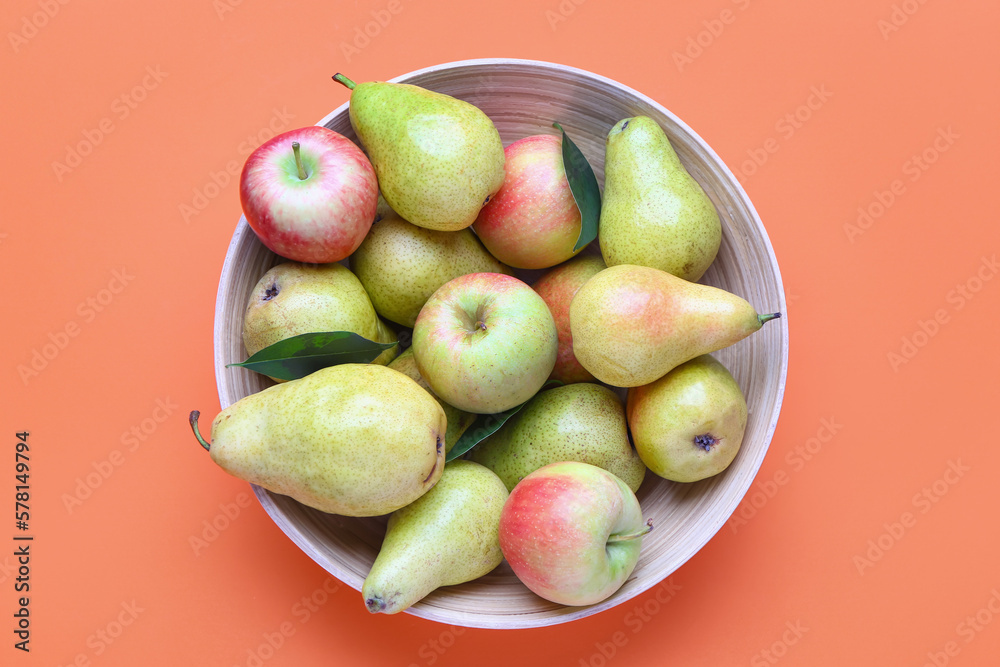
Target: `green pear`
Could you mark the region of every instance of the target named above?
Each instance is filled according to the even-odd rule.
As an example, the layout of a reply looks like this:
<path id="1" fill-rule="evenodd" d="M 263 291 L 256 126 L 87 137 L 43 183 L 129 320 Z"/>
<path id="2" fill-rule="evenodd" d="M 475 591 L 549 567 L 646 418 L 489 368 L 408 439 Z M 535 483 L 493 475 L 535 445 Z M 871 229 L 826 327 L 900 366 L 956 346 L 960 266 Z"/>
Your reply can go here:
<path id="1" fill-rule="evenodd" d="M 616 475 L 635 493 L 644 478 L 646 468 L 629 442 L 624 408 L 618 396 L 605 386 L 589 383 L 578 383 L 541 391 L 495 433 L 473 449 L 469 458 L 495 471 L 510 491 L 525 476 L 544 465 L 562 461 L 575 461 L 598 466 Z"/>
<path id="2" fill-rule="evenodd" d="M 602 254 L 608 266 L 627 264 L 653 267 L 690 281 L 697 281 L 713 262 L 721 243 L 721 224 L 716 208 L 697 181 L 687 172 L 660 126 L 650 117 L 640 116 L 619 121 L 611 130 L 606 140 L 605 183 L 599 226 L 599 242 Z"/>
<path id="3" fill-rule="evenodd" d="M 380 516 L 411 503 L 433 487 L 443 473 L 446 418 L 439 404 L 413 380 L 387 367 L 368 364 L 346 364 L 324 368 L 300 379 L 276 385 L 241 399 L 218 414 L 212 424 L 210 446 L 197 433 L 197 411 L 191 414 L 192 427 L 215 463 L 234 476 L 324 512 L 352 516 Z"/>
<path id="4" fill-rule="evenodd" d="M 493 472 L 473 462 L 457 460 L 447 464 L 439 481 L 430 491 L 411 504 L 390 515 L 381 549 L 361 589 L 367 609 L 373 613 L 397 613 L 406 609 L 439 587 L 467 582 L 489 573 L 503 561 L 498 534 L 501 513 L 508 494 L 504 485 Z"/>
<path id="5" fill-rule="evenodd" d="M 252 291 L 244 316 L 243 338 L 247 353 L 251 355 L 281 340 L 297 335 L 314 332 L 349 331 L 369 340 L 386 343 L 397 341 L 396 334 L 380 320 L 362 284 L 350 270 L 339 264 L 311 265 L 295 263 L 283 263 L 272 268 L 264 274 Z M 384 365 L 394 358 L 398 350 L 397 346 L 382 352 L 372 363 Z"/>
<path id="6" fill-rule="evenodd" d="M 741 445 L 748 417 L 747 405 L 742 391 L 728 370 L 710 355 L 702 355 L 675 368 L 652 384 L 629 389 L 627 403 L 628 421 L 639 456 L 649 469 L 661 477 L 677 482 L 693 482 L 715 475 L 727 468 L 736 456 Z"/>
<path id="7" fill-rule="evenodd" d="M 351 257 L 351 268 L 363 285 L 379 315 L 399 324 L 412 328 L 419 312 L 429 297 L 440 287 L 454 278 L 471 273 L 510 273 L 509 269 L 489 254 L 470 229 L 451 232 L 437 231 L 416 226 L 395 215 L 389 215 L 374 224 L 365 239 Z"/>
<path id="8" fill-rule="evenodd" d="M 475 414 L 465 412 L 446 403 L 436 396 L 426 381 L 420 373 L 415 360 L 412 346 L 402 353 L 388 365 L 388 367 L 403 373 L 415 381 L 435 398 L 441 406 L 447 418 L 447 428 L 445 436 L 446 453 L 450 451 L 464 432 L 476 418 Z"/>
<path id="9" fill-rule="evenodd" d="M 376 214 L 375 217 L 374 222 L 378 222 L 383 219 L 390 216 L 399 216 L 388 204 L 380 193 L 377 200 Z"/>
<path id="10" fill-rule="evenodd" d="M 482 207 L 503 184 L 505 157 L 501 138 L 492 121 L 477 107 L 456 98 L 412 85 L 380 82 L 355 83 L 338 73 L 334 78 L 352 90 L 349 111 L 351 124 L 373 165 L 383 197 L 390 207 L 406 220 L 418 226 L 444 231 L 454 231 L 471 226 Z"/>
<path id="11" fill-rule="evenodd" d="M 633 387 L 649 384 L 683 362 L 730 345 L 758 330 L 767 321 L 780 317 L 780 313 L 759 315 L 747 301 L 722 289 L 690 282 L 658 269 L 631 265 L 617 265 L 599 272 L 580 288 L 570 305 L 570 321 L 574 352 L 579 362 L 599 380 L 616 387 Z"/>

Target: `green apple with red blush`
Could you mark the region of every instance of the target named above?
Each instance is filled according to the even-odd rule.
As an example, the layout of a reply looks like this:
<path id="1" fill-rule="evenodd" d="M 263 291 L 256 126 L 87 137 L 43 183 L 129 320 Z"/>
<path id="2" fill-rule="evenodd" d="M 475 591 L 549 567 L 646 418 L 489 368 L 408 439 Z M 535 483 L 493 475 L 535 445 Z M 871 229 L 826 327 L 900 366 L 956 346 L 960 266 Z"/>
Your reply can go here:
<path id="1" fill-rule="evenodd" d="M 546 304 L 528 285 L 511 276 L 498 273 L 474 273 L 452 279 L 432 294 L 420 311 L 414 326 L 412 346 L 418 369 L 435 394 L 447 403 L 466 412 L 485 414 L 499 413 L 524 403 L 540 390 L 554 368 L 558 342 L 556 327 Z"/>
<path id="2" fill-rule="evenodd" d="M 522 583 L 539 596 L 556 603 L 577 606 L 596 604 L 610 597 L 619 590 L 634 569 L 638 561 L 642 539 L 652 528 L 652 522 L 644 522 L 638 500 L 626 484 L 610 472 L 586 463 L 566 461 L 549 464 L 529 474 L 514 487 L 501 512 L 499 532 L 500 547 L 506 560 Z"/>
<path id="3" fill-rule="evenodd" d="M 491 254 L 502 262 L 515 268 L 536 269 L 552 267 L 571 258 L 580 251 L 573 249 L 581 233 L 581 214 L 574 199 L 564 168 L 560 137 L 551 135 L 534 135 L 516 141 L 505 148 L 506 174 L 502 187 L 480 211 L 473 228 Z"/>

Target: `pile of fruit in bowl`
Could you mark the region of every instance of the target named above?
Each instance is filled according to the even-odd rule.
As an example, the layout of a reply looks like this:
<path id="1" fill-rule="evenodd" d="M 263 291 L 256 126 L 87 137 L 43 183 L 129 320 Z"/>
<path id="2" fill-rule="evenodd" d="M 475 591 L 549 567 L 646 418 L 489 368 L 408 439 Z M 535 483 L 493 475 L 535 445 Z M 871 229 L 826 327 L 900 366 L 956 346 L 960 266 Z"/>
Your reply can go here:
<path id="1" fill-rule="evenodd" d="M 634 493 L 649 475 L 679 483 L 697 482 L 723 472 L 738 454 L 748 419 L 747 401 L 728 369 L 710 354 L 739 342 L 779 313 L 760 314 L 745 299 L 698 281 L 716 259 L 723 233 L 717 208 L 685 168 L 660 124 L 648 115 L 623 118 L 606 129 L 603 196 L 588 160 L 554 117 L 550 133 L 527 136 L 504 146 L 494 121 L 477 107 L 454 97 L 405 83 L 352 83 L 340 74 L 334 78 L 351 89 L 350 123 L 361 145 L 321 125 L 277 135 L 252 153 L 242 171 L 240 197 L 246 219 L 259 241 L 286 260 L 261 275 L 243 311 L 244 372 L 269 376 L 275 383 L 228 406 L 213 420 L 209 442 L 198 435 L 196 411 L 191 426 L 214 462 L 236 477 L 325 513 L 353 517 L 389 516 L 382 545 L 360 590 L 370 612 L 403 612 L 439 588 L 479 579 L 504 561 L 532 593 L 562 606 L 596 605 L 614 595 L 634 571 L 652 523 Z"/>

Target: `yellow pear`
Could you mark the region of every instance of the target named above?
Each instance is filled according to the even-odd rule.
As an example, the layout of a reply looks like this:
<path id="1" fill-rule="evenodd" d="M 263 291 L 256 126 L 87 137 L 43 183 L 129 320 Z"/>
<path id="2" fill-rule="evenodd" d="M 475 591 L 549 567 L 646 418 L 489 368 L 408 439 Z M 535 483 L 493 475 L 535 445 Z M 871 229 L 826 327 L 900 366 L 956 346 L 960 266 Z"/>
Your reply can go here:
<path id="1" fill-rule="evenodd" d="M 729 466 L 740 449 L 748 417 L 748 410 L 742 391 L 727 369 L 710 355 L 702 355 L 677 367 L 651 384 L 629 389 L 627 407 L 628 420 L 637 451 L 643 462 L 658 476 L 677 482 L 694 482 L 719 473 Z"/>
<path id="2" fill-rule="evenodd" d="M 364 287 L 379 315 L 394 322 L 412 328 L 423 305 L 438 288 L 454 278 L 471 273 L 509 273 L 509 269 L 489 254 L 470 229 L 452 232 L 431 230 L 416 226 L 393 214 L 389 214 L 374 224 L 366 237 L 350 259 L 352 269 Z"/>
<path id="3" fill-rule="evenodd" d="M 544 465 L 561 461 L 577 461 L 601 467 L 619 477 L 633 492 L 637 491 L 644 477 L 645 466 L 629 442 L 624 408 L 618 396 L 606 387 L 591 383 L 577 383 L 541 391 L 495 433 L 479 444 L 470 453 L 470 458 L 495 471 L 510 491 L 523 478 Z"/>
<path id="4" fill-rule="evenodd" d="M 396 334 L 380 320 L 362 284 L 348 268 L 339 264 L 311 265 L 287 262 L 273 267 L 262 276 L 251 293 L 244 316 L 243 341 L 249 356 L 265 348 L 287 338 L 306 333 L 319 332 L 349 331 L 369 340 L 385 343 L 396 342 Z M 385 365 L 394 358 L 398 350 L 397 346 L 382 352 L 372 363 Z"/>
<path id="5" fill-rule="evenodd" d="M 324 512 L 352 516 L 381 516 L 411 503 L 435 485 L 444 468 L 444 435 L 447 426 L 445 414 L 435 399 L 406 375 L 383 366 L 368 364 L 345 364 L 325 368 L 300 379 L 276 385 L 244 398 L 220 412 L 213 421 L 210 445 L 197 433 L 197 411 L 191 414 L 192 428 L 215 462 L 230 474 Z"/>
<path id="6" fill-rule="evenodd" d="M 631 265 L 616 265 L 599 272 L 580 288 L 570 305 L 570 323 L 574 353 L 578 361 L 600 381 L 619 387 L 633 387 L 649 384 L 685 361 L 730 345 L 759 330 L 766 321 L 780 317 L 780 313 L 759 315 L 747 301 L 722 289 L 690 282 L 658 269 Z"/>
<path id="7" fill-rule="evenodd" d="M 490 118 L 478 108 L 462 100 L 414 85 L 383 82 L 356 83 L 339 73 L 333 78 L 352 90 L 349 110 L 350 122 L 374 167 L 382 195 L 390 207 L 406 220 L 418 226 L 444 231 L 454 231 L 471 226 L 482 207 L 500 188 L 504 180 L 505 155 L 500 135 Z"/>
<path id="8" fill-rule="evenodd" d="M 608 266 L 623 264 L 641 265 L 663 270 L 690 281 L 696 281 L 703 275 L 716 257 L 722 238 L 720 218 L 714 205 L 701 186 L 686 170 L 666 135 L 655 120 L 646 115 L 620 120 L 610 131 L 606 139 L 605 185 L 599 225 L 599 242 L 602 254 Z"/>
<path id="9" fill-rule="evenodd" d="M 486 574 L 499 565 L 503 558 L 498 536 L 500 517 L 509 492 L 493 472 L 473 462 L 457 460 L 447 464 L 441 478 L 434 488 L 413 503 L 395 512 L 390 516 L 382 546 L 361 591 L 369 612 L 393 614 L 404 610 L 440 586 L 454 585 L 475 579 Z"/>

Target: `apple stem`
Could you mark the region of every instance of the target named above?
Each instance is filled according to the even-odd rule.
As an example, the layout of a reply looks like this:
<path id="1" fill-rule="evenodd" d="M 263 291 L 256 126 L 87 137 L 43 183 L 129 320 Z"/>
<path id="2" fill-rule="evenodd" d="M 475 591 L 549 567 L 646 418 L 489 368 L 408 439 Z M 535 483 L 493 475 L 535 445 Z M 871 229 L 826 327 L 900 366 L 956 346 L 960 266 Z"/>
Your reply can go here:
<path id="1" fill-rule="evenodd" d="M 649 533 L 653 527 L 652 519 L 648 519 L 646 524 L 642 529 L 629 533 L 609 535 L 607 542 L 612 543 L 628 541 L 639 538 Z"/>
<path id="2" fill-rule="evenodd" d="M 761 325 L 773 319 L 778 319 L 782 316 L 780 312 L 758 315 L 758 319 Z"/>
<path id="3" fill-rule="evenodd" d="M 306 180 L 308 176 L 300 155 L 300 146 L 299 142 L 292 142 L 292 148 L 300 180 Z"/>
<path id="4" fill-rule="evenodd" d="M 206 451 L 210 451 L 210 444 L 203 438 L 198 429 L 198 420 L 200 416 L 200 411 L 194 409 L 189 416 L 189 422 L 193 432 L 198 441 Z"/>
<path id="5" fill-rule="evenodd" d="M 350 90 L 354 90 L 356 84 L 351 80 L 342 74 L 337 72 L 332 78 L 339 83 L 345 86 Z"/>

